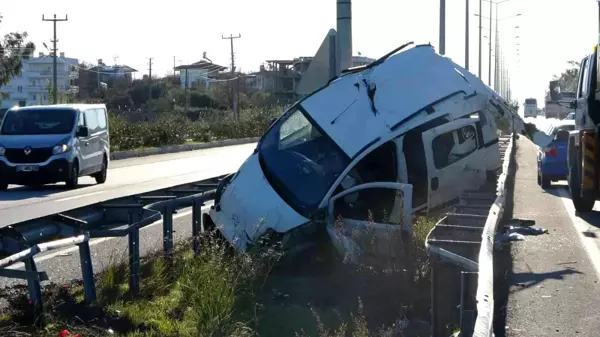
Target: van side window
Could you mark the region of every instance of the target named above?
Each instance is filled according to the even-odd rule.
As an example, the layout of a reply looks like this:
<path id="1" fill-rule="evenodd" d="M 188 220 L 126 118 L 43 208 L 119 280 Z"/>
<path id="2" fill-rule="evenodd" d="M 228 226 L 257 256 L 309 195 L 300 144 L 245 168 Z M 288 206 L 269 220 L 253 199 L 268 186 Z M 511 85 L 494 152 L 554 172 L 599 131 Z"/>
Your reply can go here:
<path id="1" fill-rule="evenodd" d="M 95 132 L 98 128 L 98 121 L 97 117 L 96 110 L 92 109 L 90 110 L 85 111 L 85 117 L 88 129 L 89 129 L 90 133 Z"/>
<path id="2" fill-rule="evenodd" d="M 478 147 L 475 127 L 470 124 L 459 129 L 439 135 L 433 140 L 432 145 L 434 159 L 434 163 L 437 169 L 442 169 L 458 161 L 474 152 Z"/>
<path id="3" fill-rule="evenodd" d="M 107 126 L 106 113 L 104 109 L 97 109 L 96 112 L 97 114 L 98 126 L 100 130 L 105 130 Z"/>

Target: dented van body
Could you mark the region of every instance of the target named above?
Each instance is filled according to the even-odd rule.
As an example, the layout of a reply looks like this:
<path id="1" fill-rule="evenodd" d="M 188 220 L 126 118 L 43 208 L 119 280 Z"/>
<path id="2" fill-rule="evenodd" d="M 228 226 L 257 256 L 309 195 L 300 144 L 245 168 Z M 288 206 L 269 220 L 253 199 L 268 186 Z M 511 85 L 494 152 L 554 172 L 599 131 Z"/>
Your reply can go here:
<path id="1" fill-rule="evenodd" d="M 485 183 L 487 177 L 501 167 L 496 120 L 505 116 L 498 97 L 477 78 L 447 58 L 437 54 L 430 45 L 421 45 L 393 55 L 376 66 L 351 70 L 287 109 L 271 126 L 261 138 L 254 153 L 243 163 L 237 172 L 221 182 L 208 218 L 238 250 L 246 250 L 267 234 L 294 248 L 303 247 L 310 237 L 327 233 L 339 251 L 346 251 L 353 244 L 347 235 L 334 228 L 340 224 L 349 229 L 369 226 L 382 233 L 392 231 L 411 233 L 411 213 L 431 209 L 452 201 L 466 189 L 476 189 Z"/>

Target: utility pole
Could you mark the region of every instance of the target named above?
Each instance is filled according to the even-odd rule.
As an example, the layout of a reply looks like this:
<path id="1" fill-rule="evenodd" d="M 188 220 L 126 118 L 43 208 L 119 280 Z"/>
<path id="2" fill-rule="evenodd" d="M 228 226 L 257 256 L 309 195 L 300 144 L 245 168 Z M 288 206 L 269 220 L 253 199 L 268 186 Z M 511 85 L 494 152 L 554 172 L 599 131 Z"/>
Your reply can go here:
<path id="1" fill-rule="evenodd" d="M 232 80 L 233 80 L 235 73 L 235 64 L 234 49 L 233 40 L 241 38 L 241 34 L 238 34 L 238 36 L 233 36 L 231 33 L 229 37 L 222 36 L 222 39 L 229 39 L 230 41 L 231 55 L 231 70 Z M 236 120 L 238 117 L 238 108 L 237 99 L 236 101 L 234 90 L 229 91 L 233 94 L 231 95 L 232 101 L 232 105 L 234 117 Z M 229 85 L 231 89 L 232 85 L 230 81 Z M 237 89 L 239 90 L 239 84 Z"/>
<path id="2" fill-rule="evenodd" d="M 152 92 L 152 62 L 153 58 L 151 57 L 149 57 L 149 66 L 148 85 L 149 91 L 148 108 L 148 112 L 151 112 L 151 108 Z"/>
<path id="3" fill-rule="evenodd" d="M 445 10 L 446 4 L 445 0 L 440 0 L 440 20 L 439 24 L 440 26 L 439 31 L 440 29 L 439 36 L 439 54 L 441 55 L 445 55 L 445 23 L 446 15 Z"/>
<path id="4" fill-rule="evenodd" d="M 465 11 L 466 15 L 465 20 L 465 69 L 469 71 L 469 0 L 465 0 Z"/>
<path id="5" fill-rule="evenodd" d="M 176 70 L 175 72 L 176 64 L 176 56 L 173 56 L 173 76 L 175 76 Z"/>
<path id="6" fill-rule="evenodd" d="M 57 47 L 56 45 L 58 41 L 57 36 L 57 22 L 68 21 L 68 17 L 66 14 L 64 19 L 58 19 L 55 13 L 53 19 L 45 19 L 44 14 L 42 17 L 42 21 L 53 21 L 53 33 L 54 39 L 50 42 L 53 42 L 53 51 L 52 49 L 53 55 L 53 104 L 57 104 L 57 74 Z"/>
<path id="7" fill-rule="evenodd" d="M 498 21 L 498 3 L 496 3 L 495 24 L 495 63 L 496 67 L 494 68 L 498 69 L 499 66 L 498 66 L 500 58 L 500 52 L 499 54 L 500 46 L 499 38 Z M 495 86 L 494 90 L 498 91 L 499 83 L 497 79 L 498 75 L 498 71 L 496 70 L 494 77 Z"/>
<path id="8" fill-rule="evenodd" d="M 493 5 L 490 1 L 489 27 L 489 45 L 488 66 L 488 86 L 491 87 L 491 81 L 492 53 L 492 9 Z"/>
<path id="9" fill-rule="evenodd" d="M 482 6 L 483 0 L 479 0 L 479 40 L 478 61 L 478 75 L 481 80 L 482 78 L 482 27 Z"/>

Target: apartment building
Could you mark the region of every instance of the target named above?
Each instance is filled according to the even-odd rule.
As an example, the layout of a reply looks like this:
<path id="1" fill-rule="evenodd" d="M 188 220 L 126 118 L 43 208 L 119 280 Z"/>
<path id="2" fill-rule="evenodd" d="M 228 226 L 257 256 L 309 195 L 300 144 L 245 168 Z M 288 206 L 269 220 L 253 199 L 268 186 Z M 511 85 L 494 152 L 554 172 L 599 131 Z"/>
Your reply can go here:
<path id="1" fill-rule="evenodd" d="M 0 109 L 9 108 L 16 105 L 27 106 L 27 105 L 52 104 L 51 92 L 53 77 L 53 59 L 52 55 L 46 55 L 40 52 L 37 57 L 23 61 L 23 68 L 20 74 L 11 80 L 7 85 L 0 87 Z M 66 57 L 64 53 L 60 53 L 57 59 L 57 84 L 58 94 L 60 95 L 77 93 L 78 88 L 75 84 L 78 77 L 78 59 Z"/>

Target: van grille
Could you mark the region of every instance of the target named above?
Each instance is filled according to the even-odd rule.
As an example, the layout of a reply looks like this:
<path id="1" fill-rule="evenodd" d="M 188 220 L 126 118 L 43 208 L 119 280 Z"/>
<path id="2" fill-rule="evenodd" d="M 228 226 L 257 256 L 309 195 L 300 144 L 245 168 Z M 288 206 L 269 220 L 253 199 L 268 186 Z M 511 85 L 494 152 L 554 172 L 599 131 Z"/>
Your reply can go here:
<path id="1" fill-rule="evenodd" d="M 51 157 L 52 153 L 52 148 L 31 148 L 31 152 L 27 155 L 25 153 L 24 148 L 15 149 L 13 148 L 7 148 L 5 151 L 5 156 L 8 161 L 12 163 L 19 163 L 17 164 L 26 163 L 39 163 L 43 162 L 47 160 Z"/>

